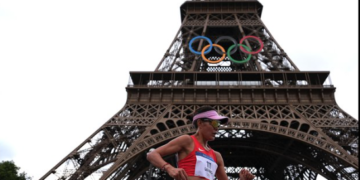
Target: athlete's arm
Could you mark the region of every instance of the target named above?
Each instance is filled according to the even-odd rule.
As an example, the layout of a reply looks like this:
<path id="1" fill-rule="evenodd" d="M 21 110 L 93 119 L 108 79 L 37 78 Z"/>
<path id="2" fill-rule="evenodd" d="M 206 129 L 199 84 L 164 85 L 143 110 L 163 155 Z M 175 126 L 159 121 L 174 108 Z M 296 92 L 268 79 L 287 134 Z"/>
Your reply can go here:
<path id="1" fill-rule="evenodd" d="M 177 180 L 187 180 L 187 175 L 184 170 L 184 169 L 174 167 L 169 164 L 165 165 L 167 163 L 162 157 L 172 154 L 178 153 L 180 151 L 187 150 L 188 146 L 192 144 L 192 140 L 190 136 L 188 135 L 184 135 L 170 141 L 170 142 L 154 150 L 147 154 L 147 160 L 151 163 L 156 167 L 160 168 L 164 168 L 168 173 L 169 175 Z"/>
<path id="2" fill-rule="evenodd" d="M 224 162 L 222 157 L 220 153 L 215 151 L 214 151 L 216 156 L 217 162 L 218 168 L 217 166 L 216 174 L 215 174 L 218 180 L 228 180 L 228 178 L 225 171 Z"/>

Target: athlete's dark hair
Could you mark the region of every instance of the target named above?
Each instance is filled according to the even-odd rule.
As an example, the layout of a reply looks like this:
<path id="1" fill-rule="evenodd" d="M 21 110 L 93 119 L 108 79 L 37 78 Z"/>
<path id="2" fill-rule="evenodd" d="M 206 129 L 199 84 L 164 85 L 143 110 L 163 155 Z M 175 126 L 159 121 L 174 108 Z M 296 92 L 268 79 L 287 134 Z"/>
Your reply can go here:
<path id="1" fill-rule="evenodd" d="M 209 106 L 204 106 L 202 107 L 201 107 L 196 110 L 195 111 L 192 116 L 189 116 L 189 120 L 193 123 L 196 129 L 198 128 L 196 120 L 195 119 L 194 123 L 192 118 L 198 114 L 208 111 L 215 110 L 215 109 Z"/>

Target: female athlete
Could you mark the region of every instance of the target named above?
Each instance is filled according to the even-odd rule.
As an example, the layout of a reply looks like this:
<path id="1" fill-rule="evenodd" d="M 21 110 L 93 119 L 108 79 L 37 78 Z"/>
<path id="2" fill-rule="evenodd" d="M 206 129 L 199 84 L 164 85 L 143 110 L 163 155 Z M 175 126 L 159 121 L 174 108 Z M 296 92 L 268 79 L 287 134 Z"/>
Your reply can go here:
<path id="1" fill-rule="evenodd" d="M 197 130 L 194 135 L 183 135 L 176 138 L 164 145 L 148 153 L 147 158 L 154 166 L 160 168 L 168 173 L 173 178 L 176 180 L 213 180 L 215 177 L 219 180 L 228 180 L 228 178 L 225 171 L 223 158 L 219 152 L 215 151 L 208 145 L 208 141 L 212 141 L 215 140 L 215 136 L 219 128 L 220 124 L 224 124 L 228 122 L 228 118 L 223 116 L 219 116 L 215 109 L 208 107 L 202 107 L 196 110 L 192 119 Z M 177 153 L 178 159 L 178 167 L 174 167 L 165 161 L 162 157 L 173 154 Z M 248 170 L 242 169 L 239 174 L 240 180 L 251 180 L 255 177 Z"/>

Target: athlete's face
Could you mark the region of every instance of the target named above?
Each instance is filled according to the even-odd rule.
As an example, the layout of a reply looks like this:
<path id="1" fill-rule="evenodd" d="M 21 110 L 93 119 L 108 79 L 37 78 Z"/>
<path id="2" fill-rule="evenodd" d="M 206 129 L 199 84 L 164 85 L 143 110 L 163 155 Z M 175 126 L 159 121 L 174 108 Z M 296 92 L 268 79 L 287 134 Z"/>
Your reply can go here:
<path id="1" fill-rule="evenodd" d="M 203 133 L 208 141 L 212 141 L 215 140 L 215 136 L 220 126 L 220 121 L 216 120 L 208 119 L 202 119 L 203 125 Z"/>

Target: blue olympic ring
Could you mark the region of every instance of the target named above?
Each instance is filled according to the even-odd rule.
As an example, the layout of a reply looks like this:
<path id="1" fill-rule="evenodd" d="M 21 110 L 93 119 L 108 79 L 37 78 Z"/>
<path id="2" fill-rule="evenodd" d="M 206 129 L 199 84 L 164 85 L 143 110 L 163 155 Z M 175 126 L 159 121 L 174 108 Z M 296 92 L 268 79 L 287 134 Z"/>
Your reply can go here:
<path id="1" fill-rule="evenodd" d="M 201 52 L 196 51 L 192 48 L 191 44 L 197 39 L 203 39 L 207 40 L 210 45 L 210 47 L 206 50 L 204 54 L 208 54 L 212 49 L 213 45 L 211 40 L 207 37 L 203 36 L 197 36 L 192 39 L 191 40 L 189 43 L 189 47 L 190 51 L 194 53 L 194 54 L 201 55 Z"/>

